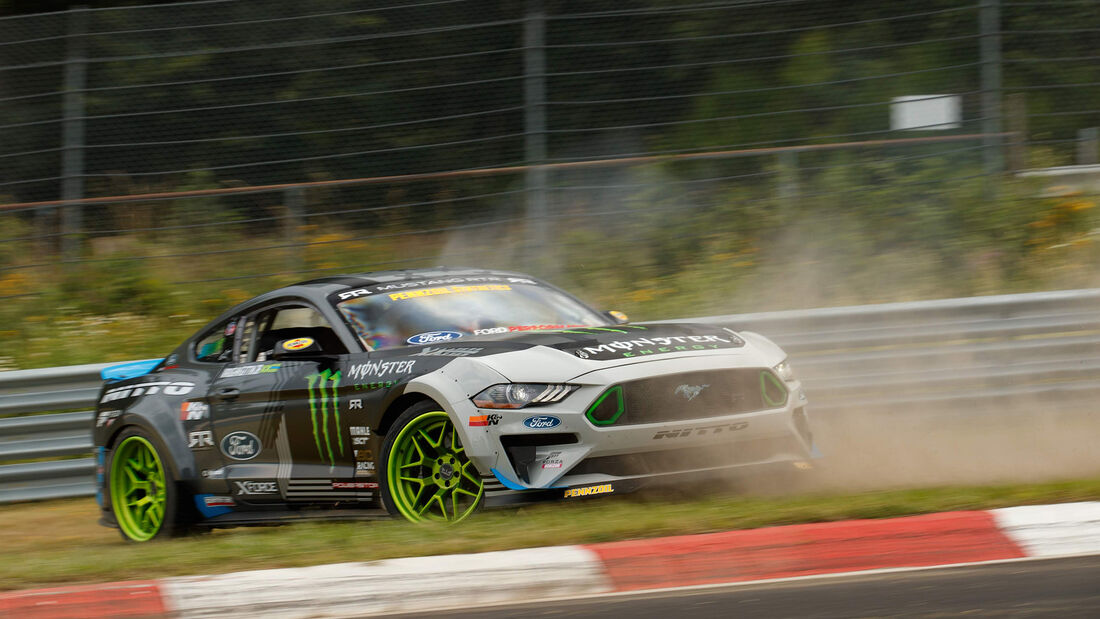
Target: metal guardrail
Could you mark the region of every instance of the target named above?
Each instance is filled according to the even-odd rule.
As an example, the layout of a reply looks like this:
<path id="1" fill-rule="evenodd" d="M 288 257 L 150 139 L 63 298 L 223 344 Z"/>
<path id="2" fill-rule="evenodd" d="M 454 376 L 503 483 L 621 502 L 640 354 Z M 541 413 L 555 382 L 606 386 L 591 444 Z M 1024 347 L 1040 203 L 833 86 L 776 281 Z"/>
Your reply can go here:
<path id="1" fill-rule="evenodd" d="M 975 415 L 988 408 L 970 408 L 973 403 L 1015 402 L 1028 397 L 1067 405 L 1100 397 L 1100 289 L 1094 289 L 694 318 L 689 322 L 707 322 L 765 334 L 789 351 L 794 369 L 803 377 L 817 421 L 849 408 L 874 408 L 889 412 L 959 409 Z M 0 461 L 41 460 L 0 466 L 0 503 L 93 494 L 93 459 L 57 459 L 90 453 L 91 411 L 25 416 L 31 413 L 93 407 L 99 384 L 99 371 L 110 363 L 0 373 Z"/>

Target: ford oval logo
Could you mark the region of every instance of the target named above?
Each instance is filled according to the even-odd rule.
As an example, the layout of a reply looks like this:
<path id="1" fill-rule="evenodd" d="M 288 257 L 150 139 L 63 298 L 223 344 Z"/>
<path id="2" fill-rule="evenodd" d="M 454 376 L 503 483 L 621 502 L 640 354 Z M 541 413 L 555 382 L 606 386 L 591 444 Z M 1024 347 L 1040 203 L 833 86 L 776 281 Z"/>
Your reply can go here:
<path id="1" fill-rule="evenodd" d="M 553 428 L 561 424 L 561 420 L 555 416 L 540 415 L 526 418 L 523 422 L 524 426 L 531 429 L 544 429 Z"/>
<path id="2" fill-rule="evenodd" d="M 224 437 L 220 444 L 221 451 L 229 458 L 240 461 L 249 460 L 258 456 L 262 448 L 261 440 L 253 434 L 245 431 L 237 431 L 229 434 Z"/>
<path id="3" fill-rule="evenodd" d="M 407 343 L 414 345 L 423 345 L 453 340 L 462 337 L 462 333 L 454 331 L 432 331 L 415 335 L 407 339 Z"/>

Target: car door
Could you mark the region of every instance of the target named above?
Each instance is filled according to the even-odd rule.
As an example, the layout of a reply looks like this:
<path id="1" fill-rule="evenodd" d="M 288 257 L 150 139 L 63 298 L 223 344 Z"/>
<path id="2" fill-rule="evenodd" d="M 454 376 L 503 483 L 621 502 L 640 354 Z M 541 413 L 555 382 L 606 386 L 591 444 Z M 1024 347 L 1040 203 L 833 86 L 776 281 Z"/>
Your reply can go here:
<path id="1" fill-rule="evenodd" d="M 337 405 L 342 374 L 340 367 L 347 352 L 321 313 L 303 300 L 295 300 L 266 305 L 241 318 L 233 361 L 225 366 L 211 384 L 209 400 L 213 411 L 215 444 L 225 464 L 223 474 L 236 501 L 259 504 L 289 501 L 325 502 L 348 499 L 334 481 L 352 478 L 355 470 L 346 427 L 342 425 Z M 310 338 L 318 343 L 318 353 L 289 359 L 276 359 L 275 347 L 284 341 Z"/>

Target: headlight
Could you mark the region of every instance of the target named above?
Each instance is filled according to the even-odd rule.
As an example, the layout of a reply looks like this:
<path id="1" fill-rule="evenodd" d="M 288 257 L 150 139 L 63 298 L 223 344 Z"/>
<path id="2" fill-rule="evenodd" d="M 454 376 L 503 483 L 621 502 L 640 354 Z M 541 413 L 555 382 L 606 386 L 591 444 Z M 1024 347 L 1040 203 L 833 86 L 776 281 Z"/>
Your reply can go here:
<path id="1" fill-rule="evenodd" d="M 794 381 L 795 379 L 794 373 L 787 359 L 786 359 L 774 367 L 773 369 L 778 376 L 785 381 Z"/>
<path id="2" fill-rule="evenodd" d="M 578 387 L 574 385 L 530 383 L 512 383 L 494 385 L 484 390 L 472 398 L 473 403 L 480 408 L 513 409 L 559 402 Z"/>

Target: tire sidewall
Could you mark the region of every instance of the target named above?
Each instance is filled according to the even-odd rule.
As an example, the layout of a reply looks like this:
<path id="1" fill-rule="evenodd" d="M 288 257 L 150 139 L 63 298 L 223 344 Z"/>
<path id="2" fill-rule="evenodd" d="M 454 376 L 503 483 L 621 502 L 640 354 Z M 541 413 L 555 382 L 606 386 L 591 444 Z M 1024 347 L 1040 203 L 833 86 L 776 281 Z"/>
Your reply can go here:
<path id="1" fill-rule="evenodd" d="M 394 446 L 399 435 L 410 423 L 427 413 L 438 412 L 447 412 L 433 401 L 427 400 L 416 403 L 404 411 L 392 424 L 383 443 L 377 467 L 380 472 L 379 479 L 379 494 L 383 508 L 393 517 L 404 520 L 408 520 L 395 505 L 389 485 L 389 463 Z M 475 508 L 475 512 L 479 510 L 484 503 L 484 496 Z M 450 423 L 455 423 L 452 417 L 447 413 Z"/>
<path id="2" fill-rule="evenodd" d="M 181 495 L 179 484 L 166 457 L 168 452 L 158 437 L 135 426 L 131 426 L 120 432 L 113 442 L 106 461 L 105 476 L 105 497 L 118 527 L 121 536 L 128 542 L 152 541 L 175 536 L 186 529 L 179 516 Z M 115 509 L 112 483 L 114 462 L 118 447 L 131 437 L 138 437 L 148 441 L 160 462 L 165 482 L 165 496 L 164 515 L 160 528 L 149 540 L 136 540 L 128 536 L 124 531 L 121 520 Z"/>

